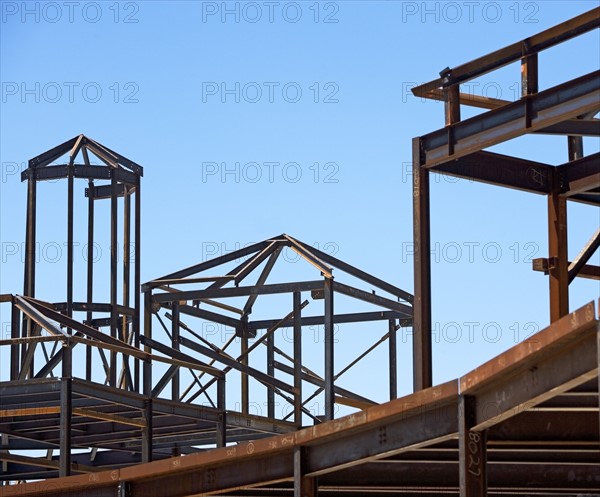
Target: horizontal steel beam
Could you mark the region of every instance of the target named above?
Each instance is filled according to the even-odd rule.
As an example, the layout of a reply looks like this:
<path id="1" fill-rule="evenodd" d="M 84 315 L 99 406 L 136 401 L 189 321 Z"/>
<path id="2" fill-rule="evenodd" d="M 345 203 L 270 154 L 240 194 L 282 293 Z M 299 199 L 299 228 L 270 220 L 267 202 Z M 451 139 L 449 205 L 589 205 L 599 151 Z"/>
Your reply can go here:
<path id="1" fill-rule="evenodd" d="M 231 288 L 212 288 L 201 290 L 187 291 L 183 291 L 175 293 L 162 293 L 152 295 L 153 300 L 159 303 L 186 300 L 198 300 L 208 298 L 220 298 L 259 295 L 290 293 L 297 291 L 308 291 L 323 287 L 323 280 L 321 280 L 292 283 L 286 283 L 265 285 L 261 287 L 253 286 L 247 286 Z"/>
<path id="2" fill-rule="evenodd" d="M 402 326 L 411 326 L 411 319 L 407 318 L 405 313 L 396 311 L 375 311 L 373 312 L 367 312 L 343 314 L 338 314 L 333 316 L 333 320 L 334 324 L 352 323 L 364 322 L 381 321 L 393 319 L 399 319 L 403 320 Z M 282 327 L 289 327 L 293 326 L 293 319 L 282 322 L 276 319 L 271 320 L 264 320 L 250 321 L 247 326 L 249 330 L 253 330 L 268 329 L 278 324 Z M 301 326 L 306 326 L 323 325 L 325 316 L 303 316 L 301 319 Z"/>
<path id="3" fill-rule="evenodd" d="M 513 138 L 542 129 L 600 108 L 600 71 L 596 71 L 502 107 L 456 123 L 428 134 L 421 137 L 421 143 L 424 160 L 424 167 L 429 168 L 487 148 Z"/>
<path id="4" fill-rule="evenodd" d="M 536 53 L 592 30 L 600 27 L 600 8 L 596 8 L 532 36 L 469 62 L 444 71 L 444 76 L 412 89 L 413 95 L 428 98 L 430 91 L 465 82 L 511 63 L 519 61 L 522 57 Z"/>

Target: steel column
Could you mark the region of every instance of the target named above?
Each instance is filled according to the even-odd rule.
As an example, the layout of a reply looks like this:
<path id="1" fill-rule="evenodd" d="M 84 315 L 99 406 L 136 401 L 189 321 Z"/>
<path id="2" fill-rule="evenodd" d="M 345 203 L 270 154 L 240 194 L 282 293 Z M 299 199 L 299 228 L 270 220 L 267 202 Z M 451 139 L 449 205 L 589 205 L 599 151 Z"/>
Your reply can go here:
<path id="1" fill-rule="evenodd" d="M 521 93 L 523 97 L 538 93 L 538 53 L 534 53 L 529 55 L 525 55 L 521 60 Z M 523 46 L 523 52 L 527 52 L 527 47 Z"/>
<path id="2" fill-rule="evenodd" d="M 217 407 L 220 411 L 219 416 L 219 420 L 216 426 L 216 443 L 217 447 L 222 447 L 226 446 L 226 431 L 227 427 L 226 412 L 226 382 L 224 374 L 223 376 L 217 379 Z"/>
<path id="3" fill-rule="evenodd" d="M 130 248 L 131 226 L 131 199 L 128 185 L 123 185 L 124 192 L 123 213 L 124 218 L 123 225 L 123 253 L 122 300 L 122 305 L 129 308 L 130 302 Z M 133 389 L 133 381 L 131 378 L 131 373 L 129 367 L 129 357 L 123 353 L 123 363 L 122 367 L 123 377 L 122 383 L 119 387 L 129 388 Z M 129 331 L 130 327 L 127 321 L 127 316 L 122 316 L 120 325 L 121 331 L 121 338 L 124 342 L 129 343 Z M 131 379 L 131 384 L 127 381 Z"/>
<path id="4" fill-rule="evenodd" d="M 471 429 L 476 424 L 476 398 L 462 395 L 459 399 L 458 413 L 459 431 L 459 465 L 460 497 L 487 497 L 487 468 L 486 445 L 486 431 L 475 431 Z"/>
<path id="5" fill-rule="evenodd" d="M 388 344 L 389 346 L 389 382 L 390 400 L 397 398 L 397 335 L 396 320 L 389 320 L 388 324 L 389 330 Z"/>
<path id="6" fill-rule="evenodd" d="M 306 471 L 306 465 L 307 455 L 309 448 L 298 446 L 294 448 L 293 457 L 294 483 L 294 497 L 317 497 L 318 493 L 316 478 L 312 478 L 305 475 Z"/>
<path id="7" fill-rule="evenodd" d="M 68 191 L 67 198 L 67 287 L 66 291 L 67 299 L 67 307 L 66 312 L 69 317 L 72 317 L 73 309 L 73 274 L 74 270 L 73 266 L 74 262 L 73 254 L 74 234 L 74 169 L 72 164 L 69 164 L 67 171 L 68 176 L 67 187 Z"/>
<path id="8" fill-rule="evenodd" d="M 267 375 L 275 378 L 275 332 L 268 334 L 266 342 L 267 350 Z M 275 393 L 271 386 L 267 386 L 267 416 L 271 418 L 275 418 Z"/>
<path id="9" fill-rule="evenodd" d="M 12 296 L 11 307 L 11 339 L 18 339 L 20 336 L 20 312 L 15 303 L 15 298 Z M 10 350 L 11 350 L 10 371 L 10 377 L 11 381 L 18 380 L 20 365 L 19 348 L 18 344 L 12 344 Z"/>
<path id="10" fill-rule="evenodd" d="M 116 168 L 111 169 L 111 251 L 110 274 L 110 295 L 111 311 L 110 315 L 111 327 L 111 336 L 114 338 L 119 338 L 118 330 L 117 291 L 117 279 L 118 273 L 117 269 L 118 253 L 118 184 L 116 172 Z M 117 377 L 116 373 L 117 363 L 117 353 L 111 350 L 110 357 L 110 366 L 109 385 L 115 387 L 117 383 Z"/>
<path id="11" fill-rule="evenodd" d="M 140 302 L 141 280 L 141 261 L 140 257 L 141 247 L 141 177 L 138 177 L 135 193 L 135 209 L 134 260 L 134 305 L 135 313 L 132 322 L 132 331 L 134 334 L 134 344 L 136 348 L 140 348 L 140 333 L 141 307 Z M 140 361 L 136 357 L 135 361 L 134 382 L 134 390 L 139 392 L 140 384 Z"/>
<path id="12" fill-rule="evenodd" d="M 241 373 L 241 412 L 245 414 L 249 414 L 249 375 L 243 371 Z M 240 332 L 241 348 L 241 355 L 244 356 L 240 359 L 240 363 L 245 366 L 249 366 L 249 360 L 248 353 L 249 343 L 248 330 L 245 322 L 243 322 Z"/>
<path id="13" fill-rule="evenodd" d="M 461 120 L 460 113 L 460 84 L 456 84 L 444 89 L 445 111 L 445 120 L 446 126 L 449 126 Z"/>
<path id="14" fill-rule="evenodd" d="M 324 368 L 325 398 L 325 420 L 332 420 L 334 417 L 334 405 L 335 401 L 334 380 L 334 322 L 333 318 L 334 312 L 334 283 L 332 279 L 324 278 L 324 315 L 325 319 L 324 324 L 324 347 L 325 351 Z"/>
<path id="15" fill-rule="evenodd" d="M 420 138 L 413 138 L 413 213 L 414 265 L 414 295 L 413 348 L 413 390 L 417 391 L 432 386 L 432 364 L 431 331 L 432 318 L 431 303 L 431 272 L 430 249 L 430 213 L 429 190 L 429 171 L 422 166 L 423 160 Z"/>
<path id="16" fill-rule="evenodd" d="M 172 332 L 172 346 L 174 350 L 179 350 L 180 346 L 179 340 L 180 332 L 180 322 L 179 324 L 180 317 L 179 302 L 175 301 L 172 305 L 172 317 L 171 321 L 172 327 L 171 334 Z M 171 381 L 172 391 L 172 400 L 177 401 L 179 400 L 180 392 L 180 374 L 179 367 L 173 376 Z"/>
<path id="17" fill-rule="evenodd" d="M 93 301 L 93 294 L 94 240 L 94 208 L 95 204 L 94 193 L 94 183 L 91 179 L 88 184 L 88 213 L 87 268 L 87 304 L 91 305 Z M 92 347 L 89 345 L 86 346 L 86 380 L 91 382 L 93 368 L 92 367 L 93 358 L 92 353 Z M 93 313 L 91 309 L 87 313 L 86 318 L 90 326 L 93 318 Z"/>
<path id="18" fill-rule="evenodd" d="M 296 391 L 294 395 L 294 422 L 298 427 L 302 427 L 302 339 L 301 292 L 294 292 L 293 295 L 294 331 L 293 335 L 294 345 L 294 387 Z"/>
<path id="19" fill-rule="evenodd" d="M 36 242 L 36 231 L 37 185 L 35 177 L 35 169 L 30 167 L 30 173 L 28 179 L 27 208 L 26 247 L 24 275 L 24 296 L 35 297 Z M 34 331 L 34 324 L 31 320 L 24 317 L 21 331 L 24 337 L 33 335 Z M 35 344 L 23 344 L 21 350 L 21 362 L 25 359 L 28 347 L 35 347 Z M 29 368 L 29 374 L 33 377 L 34 369 L 34 364 L 32 359 Z"/>
<path id="20" fill-rule="evenodd" d="M 60 385 L 60 446 L 59 469 L 59 477 L 69 476 L 71 469 L 71 429 L 72 407 L 72 350 L 70 340 L 63 344 L 62 365 L 62 375 Z"/>
<path id="21" fill-rule="evenodd" d="M 567 222 L 567 202 L 566 197 L 559 195 L 560 181 L 558 170 L 553 170 L 552 191 L 548 197 L 548 227 L 549 271 L 550 309 L 550 317 L 552 323 L 569 313 L 568 292 L 568 267 Z"/>

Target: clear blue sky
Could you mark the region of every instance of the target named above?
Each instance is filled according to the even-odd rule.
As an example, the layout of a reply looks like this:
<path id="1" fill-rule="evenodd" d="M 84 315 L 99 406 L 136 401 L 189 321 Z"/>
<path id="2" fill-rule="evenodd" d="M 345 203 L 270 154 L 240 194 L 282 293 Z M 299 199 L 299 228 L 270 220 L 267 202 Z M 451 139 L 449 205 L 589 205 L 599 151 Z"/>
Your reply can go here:
<path id="1" fill-rule="evenodd" d="M 143 165 L 143 282 L 229 250 L 285 232 L 329 252 L 410 292 L 413 288 L 412 260 L 411 139 L 443 126 L 443 105 L 414 98 L 409 87 L 435 78 L 443 68 L 455 66 L 547 28 L 599 5 L 597 1 L 479 2 L 226 2 L 1 2 L 1 222 L 2 258 L 0 291 L 21 294 L 26 188 L 17 172 L 32 157 L 82 132 Z M 462 374 L 548 323 L 548 278 L 531 270 L 531 258 L 547 257 L 546 198 L 470 182 L 432 178 L 433 310 L 437 333 L 434 337 L 434 381 L 441 382 Z M 66 183 L 40 184 L 38 238 L 44 255 L 39 267 L 38 297 L 48 300 L 65 300 Z M 599 68 L 599 36 L 596 31 L 540 56 L 541 89 Z M 567 161 L 565 137 L 536 137 L 496 148 L 501 152 L 556 164 Z M 574 257 L 599 224 L 599 209 L 569 204 L 569 256 Z M 518 92 L 519 66 L 513 65 L 472 85 L 473 93 L 513 100 Z M 386 331 L 384 324 L 376 329 L 364 327 L 340 337 L 339 368 Z M 570 286 L 572 310 L 599 296 L 599 282 L 578 280 Z M 402 394 L 410 390 L 410 340 L 403 334 L 400 344 Z M 83 185 L 78 182 L 76 241 L 85 244 Z M 347 386 L 364 382 L 377 400 L 385 400 L 387 388 L 359 374 L 347 379 Z M 101 243 L 98 268 L 108 268 L 108 235 Z M 6 335 L 9 308 L 2 306 L 2 334 Z M 598 140 L 586 140 L 586 153 L 598 150 Z M 368 364 L 378 368 L 386 360 L 382 352 Z M 108 296 L 106 284 L 98 282 L 97 295 Z M 84 300 L 83 281 L 78 281 L 76 298 Z M 285 315 L 290 307 L 283 306 L 270 318 Z M 83 269 L 83 256 L 76 251 L 76 266 Z M 107 204 L 99 209 L 99 216 L 107 215 Z"/>

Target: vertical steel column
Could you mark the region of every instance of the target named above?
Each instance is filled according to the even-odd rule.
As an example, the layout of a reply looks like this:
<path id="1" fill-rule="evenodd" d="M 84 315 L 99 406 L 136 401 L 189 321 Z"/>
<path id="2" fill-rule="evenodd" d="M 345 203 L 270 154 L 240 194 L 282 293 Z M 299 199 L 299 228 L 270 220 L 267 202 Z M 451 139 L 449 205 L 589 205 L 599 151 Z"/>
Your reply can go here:
<path id="1" fill-rule="evenodd" d="M 35 275 L 36 253 L 36 192 L 37 188 L 36 177 L 36 170 L 30 166 L 28 178 L 27 207 L 26 247 L 24 275 L 24 296 L 35 297 Z"/>
<path id="2" fill-rule="evenodd" d="M 318 489 L 316 480 L 317 479 L 305 476 L 306 470 L 306 462 L 307 454 L 309 449 L 306 447 L 295 447 L 293 455 L 294 481 L 294 497 L 316 497 L 318 493 Z"/>
<path id="3" fill-rule="evenodd" d="M 111 168 L 111 249 L 110 290 L 111 312 L 110 316 L 111 328 L 111 337 L 118 338 L 117 285 L 118 240 L 118 185 L 116 172 L 116 168 Z M 117 353 L 111 350 L 109 386 L 116 387 L 117 379 L 116 371 L 117 367 Z"/>
<path id="4" fill-rule="evenodd" d="M 301 292 L 293 292 L 294 331 L 293 335 L 294 345 L 294 387 L 296 391 L 294 395 L 294 421 L 299 429 L 302 425 L 302 333 L 301 314 L 302 310 L 301 303 Z"/>
<path id="5" fill-rule="evenodd" d="M 432 359 L 431 336 L 432 315 L 431 306 L 431 272 L 430 249 L 430 214 L 429 191 L 429 171 L 422 167 L 421 139 L 417 137 L 413 139 L 413 231 L 414 253 L 414 290 L 413 351 L 413 390 L 418 391 L 432 386 Z"/>
<path id="6" fill-rule="evenodd" d="M 397 399 L 397 346 L 396 323 L 395 318 L 388 321 L 389 331 L 388 343 L 389 347 L 389 378 L 390 400 Z"/>
<path id="7" fill-rule="evenodd" d="M 93 301 L 93 281 L 94 247 L 94 209 L 95 205 L 94 190 L 94 182 L 90 178 L 88 185 L 88 218 L 87 263 L 87 303 L 89 307 Z M 91 382 L 93 367 L 92 369 L 93 358 L 91 345 L 86 345 L 86 380 Z M 93 318 L 93 312 L 89 309 L 86 316 L 87 321 L 90 325 Z"/>
<path id="8" fill-rule="evenodd" d="M 72 157 L 67 168 L 67 190 L 68 188 L 67 201 L 67 290 L 66 288 L 67 303 L 66 312 L 69 317 L 72 317 L 73 313 L 73 299 L 74 263 L 74 172 L 73 159 Z"/>
<path id="9" fill-rule="evenodd" d="M 65 477 L 70 475 L 71 467 L 71 429 L 72 407 L 72 350 L 70 341 L 68 340 L 63 344 L 62 355 L 62 374 L 60 386 L 60 443 L 59 470 L 59 477 Z"/>
<path id="10" fill-rule="evenodd" d="M 241 372 L 241 411 L 244 415 L 249 413 L 249 375 L 245 372 Z M 243 356 L 240 362 L 244 365 L 249 365 L 249 360 L 248 353 L 249 343 L 248 332 L 246 322 L 242 323 L 240 336 L 241 342 L 241 355 Z"/>
<path id="11" fill-rule="evenodd" d="M 130 246 L 131 224 L 131 207 L 129 186 L 124 185 L 123 236 L 123 256 L 122 295 L 122 305 L 128 308 L 130 304 Z M 123 315 L 121 319 L 121 339 L 129 344 L 129 332 L 128 315 Z M 131 377 L 129 366 L 129 355 L 123 354 L 123 384 L 127 389 L 128 381 Z M 132 383 L 130 388 L 133 388 Z"/>
<path id="12" fill-rule="evenodd" d="M 267 374 L 272 377 L 276 376 L 275 375 L 275 331 L 267 336 Z M 275 417 L 275 392 L 271 387 L 267 386 L 267 415 L 270 419 Z"/>
<path id="13" fill-rule="evenodd" d="M 27 203 L 26 251 L 24 274 L 24 296 L 35 297 L 36 242 L 36 211 L 37 197 L 36 169 L 29 164 Z M 34 335 L 34 324 L 32 320 L 24 317 L 23 320 L 22 333 L 24 337 Z M 33 343 L 29 344 L 24 343 L 21 348 L 21 361 L 24 361 L 28 348 L 36 346 Z M 34 362 L 32 358 L 29 369 L 30 376 L 34 375 Z"/>
<path id="14" fill-rule="evenodd" d="M 526 56 L 527 47 L 523 47 L 523 56 L 521 60 L 521 94 L 523 97 L 538 93 L 538 54 L 534 53 Z"/>
<path id="15" fill-rule="evenodd" d="M 334 312 L 334 297 L 333 280 L 325 277 L 324 284 L 324 347 L 325 351 L 324 370 L 325 392 L 325 420 L 329 421 L 334 418 L 334 406 L 335 402 L 334 381 L 334 322 L 333 318 Z"/>
<path id="16" fill-rule="evenodd" d="M 468 396 L 460 396 L 458 417 L 459 423 L 459 465 L 460 497 L 487 497 L 487 466 L 486 445 L 487 431 L 478 432 L 471 429 L 475 424 L 476 412 L 476 403 L 475 398 Z"/>
<path id="17" fill-rule="evenodd" d="M 141 261 L 140 257 L 141 245 L 141 177 L 138 175 L 135 193 L 135 214 L 134 255 L 134 304 L 135 314 L 132 321 L 132 331 L 134 334 L 134 344 L 137 349 L 140 345 L 140 328 L 141 312 L 140 303 L 141 281 Z M 135 392 L 139 391 L 140 375 L 140 366 L 139 359 L 135 358 L 134 385 Z"/>
<path id="18" fill-rule="evenodd" d="M 144 408 L 143 418 L 144 418 L 145 425 L 142 429 L 142 462 L 144 463 L 152 461 L 153 443 L 153 410 L 152 387 L 152 366 L 151 359 L 147 358 L 143 364 L 143 382 Z"/>
<path id="19" fill-rule="evenodd" d="M 176 350 L 180 349 L 179 339 L 180 333 L 180 305 L 178 301 L 174 301 L 172 304 L 172 322 L 171 320 L 172 328 L 172 347 Z M 177 370 L 173 376 L 171 381 L 172 391 L 172 401 L 179 401 L 180 393 L 180 373 L 178 367 Z"/>
<path id="20" fill-rule="evenodd" d="M 567 234 L 567 211 L 566 198 L 560 195 L 560 179 L 558 170 L 554 168 L 552 179 L 552 191 L 548 197 L 548 230 L 549 262 L 548 266 L 550 295 L 550 318 L 552 323 L 569 313 L 568 292 L 568 257 Z"/>
<path id="21" fill-rule="evenodd" d="M 142 462 L 152 462 L 152 454 L 153 417 L 152 394 L 152 364 L 149 356 L 143 363 L 143 394 L 145 398 L 144 419 L 146 425 L 142 431 Z M 149 289 L 144 292 L 144 336 L 148 338 L 152 338 L 152 303 L 151 290 Z M 150 355 L 151 351 L 149 346 L 145 345 L 143 350 Z"/>
<path id="22" fill-rule="evenodd" d="M 216 426 L 216 443 L 217 447 L 224 447 L 226 443 L 226 383 L 225 374 L 221 377 L 217 378 L 217 407 L 220 412 L 219 415 L 219 420 Z"/>
<path id="23" fill-rule="evenodd" d="M 20 336 L 20 312 L 16 305 L 15 299 L 13 296 L 11 303 L 11 339 L 18 339 Z M 11 346 L 10 376 L 11 381 L 18 380 L 20 367 L 19 347 L 16 343 Z"/>
<path id="24" fill-rule="evenodd" d="M 460 85 L 456 84 L 451 86 L 444 89 L 443 92 L 444 93 L 445 121 L 446 126 L 449 126 L 455 123 L 460 121 Z"/>

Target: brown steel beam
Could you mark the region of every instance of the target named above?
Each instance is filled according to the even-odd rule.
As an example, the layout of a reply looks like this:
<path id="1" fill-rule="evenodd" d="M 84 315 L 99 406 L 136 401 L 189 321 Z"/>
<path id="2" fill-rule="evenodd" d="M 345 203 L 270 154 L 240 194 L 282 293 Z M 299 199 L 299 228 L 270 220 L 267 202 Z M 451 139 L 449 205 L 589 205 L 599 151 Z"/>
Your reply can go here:
<path id="1" fill-rule="evenodd" d="M 485 151 L 479 151 L 434 167 L 430 171 L 474 181 L 521 190 L 532 193 L 543 194 L 549 194 L 554 167 L 546 164 Z"/>
<path id="2" fill-rule="evenodd" d="M 596 71 L 499 108 L 453 124 L 450 131 L 447 127 L 438 130 L 421 137 L 423 152 L 423 165 L 429 168 L 484 149 L 522 135 L 540 130 L 552 125 L 600 109 L 600 71 Z"/>
<path id="3" fill-rule="evenodd" d="M 531 55 L 592 30 L 600 27 L 600 7 L 591 10 L 521 41 L 517 42 L 479 58 L 448 70 L 452 77 L 448 79 L 442 77 L 412 89 L 413 95 L 428 98 L 430 91 L 441 88 L 442 86 L 465 82 L 511 63 L 521 60 L 523 56 Z"/>
<path id="4" fill-rule="evenodd" d="M 431 337 L 432 321 L 431 298 L 430 224 L 429 177 L 429 171 L 423 167 L 422 143 L 420 138 L 414 138 L 413 144 L 413 238 L 415 247 L 414 262 L 413 343 L 413 391 L 418 391 L 431 386 L 433 381 L 432 374 L 432 354 Z"/>
<path id="5" fill-rule="evenodd" d="M 568 267 L 567 218 L 567 199 L 559 194 L 559 181 L 558 170 L 554 169 L 552 179 L 552 190 L 548 197 L 548 240 L 549 258 L 552 263 L 549 268 L 550 320 L 554 322 L 569 313 L 569 299 L 568 288 L 569 282 Z"/>

